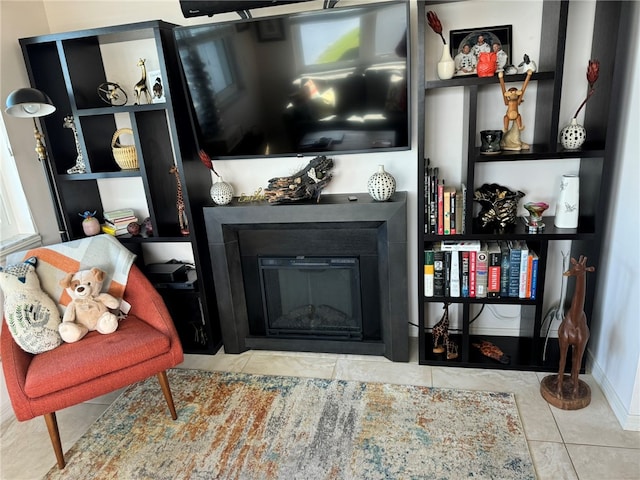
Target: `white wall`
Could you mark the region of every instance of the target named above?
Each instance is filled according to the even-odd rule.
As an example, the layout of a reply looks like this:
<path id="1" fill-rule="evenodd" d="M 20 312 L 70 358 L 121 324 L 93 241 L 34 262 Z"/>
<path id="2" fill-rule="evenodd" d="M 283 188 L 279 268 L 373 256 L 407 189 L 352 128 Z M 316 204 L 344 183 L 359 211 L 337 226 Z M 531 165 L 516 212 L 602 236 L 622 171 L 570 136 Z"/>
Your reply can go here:
<path id="1" fill-rule="evenodd" d="M 637 278 L 640 271 L 638 262 L 629 262 L 625 253 L 638 244 L 638 177 L 637 162 L 638 136 L 632 129 L 638 126 L 637 100 L 637 54 L 636 50 L 635 75 L 630 79 L 633 108 L 626 108 L 620 141 L 625 145 L 616 177 L 618 196 L 613 203 L 614 212 L 605 260 L 598 267 L 604 273 L 592 323 L 600 326 L 593 329 L 590 350 L 593 372 L 603 387 L 621 423 L 629 428 L 640 428 L 638 402 L 640 398 Z M 2 35 L 1 95 L 4 100 L 9 92 L 29 83 L 16 38 L 158 19 L 183 25 L 201 24 L 213 21 L 207 17 L 184 19 L 177 0 L 148 1 L 40 0 L 20 1 L 2 0 L 0 4 Z M 411 279 L 417 278 L 416 245 L 417 231 L 415 226 L 417 194 L 416 122 L 414 110 L 413 144 L 411 151 L 362 155 L 337 156 L 334 180 L 326 189 L 327 193 L 364 192 L 368 178 L 380 163 L 397 178 L 398 188 L 409 193 L 409 274 Z M 437 6 L 445 30 L 507 24 L 514 25 L 514 64 L 525 52 L 535 59 L 539 51 L 540 0 L 519 1 L 519 16 L 513 17 L 511 9 L 499 9 L 505 2 L 483 1 L 484 8 L 479 10 L 476 3 L 466 8 L 464 3 Z M 560 122 L 567 123 L 586 91 L 584 75 L 590 50 L 594 3 L 586 0 L 571 5 L 564 85 Z M 15 146 L 21 176 L 39 230 L 47 244 L 57 241 L 57 231 L 43 175 L 32 151 L 33 139 L 29 123 L 5 116 L 10 137 Z M 447 134 L 435 141 L 434 132 L 427 126 L 427 155 L 450 168 L 452 181 L 458 176 L 462 152 L 459 145 L 461 102 L 455 88 L 429 98 L 437 112 L 437 121 L 449 126 Z M 234 185 L 237 193 L 251 193 L 273 176 L 290 174 L 306 163 L 308 159 L 284 158 L 277 160 L 236 160 L 216 163 L 216 168 L 223 177 Z M 529 192 L 528 200 L 544 200 L 553 205 L 555 200 L 556 177 L 577 167 L 575 162 L 560 162 L 542 175 L 510 173 L 502 169 L 482 171 L 481 175 L 494 181 L 497 175 L 504 184 Z M 502 102 L 493 98 L 500 93 L 496 86 L 496 92 L 484 91 L 480 99 L 487 114 L 478 120 L 480 126 L 493 126 L 504 115 Z M 435 78 L 434 69 L 441 48 L 438 36 L 426 29 L 427 78 Z M 254 11 L 254 17 L 322 7 L 322 0 Z M 525 124 L 533 131 L 535 84 L 530 84 L 522 110 Z M 417 323 L 417 284 L 410 280 L 410 321 Z M 558 277 L 562 258 L 557 254 L 549 265 L 548 278 Z M 621 285 L 636 293 L 632 303 L 622 296 Z M 239 18 L 235 13 L 214 16 L 217 21 Z M 416 23 L 416 0 L 411 0 L 412 26 Z M 487 11 L 505 11 L 504 15 L 486 16 Z M 343 0 L 338 5 L 347 5 L 367 2 Z M 543 182 L 530 182 L 533 176 L 543 176 Z M 548 288 L 555 294 L 557 287 L 552 279 Z M 636 21 L 635 40 L 632 44 L 639 45 Z M 636 216 L 635 221 L 629 221 L 630 209 Z M 558 296 L 547 293 L 550 302 Z M 623 254 L 627 262 L 618 259 Z"/>

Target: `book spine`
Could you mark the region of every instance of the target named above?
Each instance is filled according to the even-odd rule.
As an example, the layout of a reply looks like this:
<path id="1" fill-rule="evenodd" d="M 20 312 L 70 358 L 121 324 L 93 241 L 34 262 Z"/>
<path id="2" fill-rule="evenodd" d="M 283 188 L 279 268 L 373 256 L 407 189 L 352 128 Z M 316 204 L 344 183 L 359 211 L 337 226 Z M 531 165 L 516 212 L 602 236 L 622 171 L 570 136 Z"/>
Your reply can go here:
<path id="1" fill-rule="evenodd" d="M 501 259 L 501 255 L 497 244 L 490 249 L 489 254 L 487 297 L 496 298 L 500 296 Z"/>
<path id="2" fill-rule="evenodd" d="M 477 252 L 473 251 L 469 251 L 469 298 L 476 298 L 476 268 Z"/>
<path id="3" fill-rule="evenodd" d="M 509 277 L 509 292 L 507 296 L 517 298 L 519 293 L 520 268 L 521 258 L 521 254 L 520 249 L 517 242 L 515 241 L 510 243 L 510 254 Z"/>
<path id="4" fill-rule="evenodd" d="M 444 235 L 450 235 L 451 233 L 450 227 L 451 219 L 451 192 L 447 187 L 443 193 L 443 217 L 444 215 L 443 225 Z"/>
<path id="5" fill-rule="evenodd" d="M 438 167 L 434 167 L 432 172 L 430 193 L 431 197 L 430 212 L 430 234 L 437 234 L 437 201 L 438 179 L 439 170 Z"/>
<path id="6" fill-rule="evenodd" d="M 432 297 L 434 294 L 434 250 L 428 250 L 424 252 L 424 295 L 427 297 Z"/>
<path id="7" fill-rule="evenodd" d="M 450 296 L 451 274 L 451 256 L 452 252 L 446 251 L 444 253 L 444 272 L 445 276 L 444 287 L 444 296 Z"/>
<path id="8" fill-rule="evenodd" d="M 461 194 L 460 207 L 457 209 L 461 212 L 460 215 L 460 220 L 458 228 L 461 234 L 466 234 L 466 201 L 467 189 L 466 184 L 462 183 L 461 186 Z"/>
<path id="9" fill-rule="evenodd" d="M 532 300 L 536 299 L 537 291 L 538 266 L 539 260 L 538 255 L 534 253 L 532 263 L 531 287 L 531 298 Z"/>
<path id="10" fill-rule="evenodd" d="M 476 266 L 476 298 L 487 298 L 488 272 L 488 255 L 487 251 L 483 248 L 480 252 L 477 253 Z"/>
<path id="11" fill-rule="evenodd" d="M 444 296 L 444 251 L 434 250 L 434 296 Z"/>
<path id="12" fill-rule="evenodd" d="M 456 207 L 457 195 L 457 191 L 452 191 L 450 195 L 451 195 L 450 204 L 450 234 L 453 235 L 457 234 L 457 221 L 456 217 L 457 213 Z"/>
<path id="13" fill-rule="evenodd" d="M 527 276 L 525 292 L 525 298 L 530 299 L 531 297 L 531 290 L 532 274 L 533 252 L 531 251 L 530 250 L 527 259 Z"/>
<path id="14" fill-rule="evenodd" d="M 459 252 L 455 251 L 451 253 L 451 263 L 450 286 L 450 297 L 461 297 L 460 286 L 460 269 Z"/>
<path id="15" fill-rule="evenodd" d="M 437 203 L 437 231 L 438 235 L 444 235 L 444 179 L 438 186 Z"/>
<path id="16" fill-rule="evenodd" d="M 522 242 L 521 247 L 520 265 L 520 269 L 518 287 L 518 298 L 525 299 L 526 297 L 526 291 L 528 271 L 528 262 L 529 250 L 525 242 Z"/>
<path id="17" fill-rule="evenodd" d="M 461 256 L 461 296 L 467 298 L 465 297 L 469 297 L 469 252 L 467 251 L 460 252 Z"/>
<path id="18" fill-rule="evenodd" d="M 509 270 L 510 262 L 510 255 L 508 246 L 507 242 L 502 241 L 500 242 L 501 254 L 501 267 L 500 290 L 500 296 L 504 298 L 509 297 L 509 282 L 510 268 Z"/>

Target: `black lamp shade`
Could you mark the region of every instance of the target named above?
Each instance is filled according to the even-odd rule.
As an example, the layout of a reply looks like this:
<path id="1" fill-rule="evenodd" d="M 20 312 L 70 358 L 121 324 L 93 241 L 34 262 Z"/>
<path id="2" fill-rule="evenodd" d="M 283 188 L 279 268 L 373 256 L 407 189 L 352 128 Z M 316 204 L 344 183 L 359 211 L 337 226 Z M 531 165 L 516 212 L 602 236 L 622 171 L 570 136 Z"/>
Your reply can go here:
<path id="1" fill-rule="evenodd" d="M 33 88 L 21 88 L 10 93 L 6 100 L 6 105 L 5 112 L 11 116 L 23 118 L 41 117 L 53 113 L 56 109 L 51 100 L 44 92 Z"/>

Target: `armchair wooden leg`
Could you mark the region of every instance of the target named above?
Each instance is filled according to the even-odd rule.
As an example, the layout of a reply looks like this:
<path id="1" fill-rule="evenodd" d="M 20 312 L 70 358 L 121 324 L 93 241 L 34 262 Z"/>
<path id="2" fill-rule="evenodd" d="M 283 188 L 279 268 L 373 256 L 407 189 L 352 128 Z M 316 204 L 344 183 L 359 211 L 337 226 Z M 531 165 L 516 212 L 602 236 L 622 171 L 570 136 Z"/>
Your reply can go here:
<path id="1" fill-rule="evenodd" d="M 167 376 L 166 371 L 162 371 L 157 374 L 158 379 L 163 393 L 167 403 L 173 420 L 177 420 L 177 416 L 172 396 Z"/>
<path id="2" fill-rule="evenodd" d="M 44 414 L 45 421 L 47 426 L 59 469 L 64 469 L 65 465 L 65 461 L 60 438 L 59 433 L 55 411 L 51 413 Z"/>

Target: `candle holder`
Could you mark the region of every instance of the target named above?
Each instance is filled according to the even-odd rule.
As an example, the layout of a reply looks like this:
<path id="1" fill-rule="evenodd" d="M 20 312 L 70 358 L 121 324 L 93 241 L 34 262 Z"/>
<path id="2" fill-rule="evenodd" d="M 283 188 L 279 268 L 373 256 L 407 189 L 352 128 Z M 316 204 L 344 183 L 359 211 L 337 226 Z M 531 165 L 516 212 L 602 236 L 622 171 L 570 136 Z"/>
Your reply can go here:
<path id="1" fill-rule="evenodd" d="M 544 202 L 529 202 L 524 204 L 524 208 L 531 214 L 525 221 L 527 226 L 528 233 L 540 233 L 544 231 L 545 225 L 542 220 L 542 216 L 543 212 L 549 208 L 548 204 Z"/>

